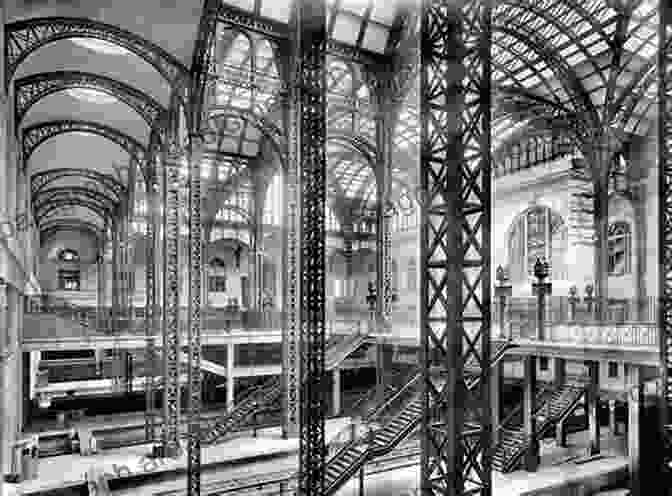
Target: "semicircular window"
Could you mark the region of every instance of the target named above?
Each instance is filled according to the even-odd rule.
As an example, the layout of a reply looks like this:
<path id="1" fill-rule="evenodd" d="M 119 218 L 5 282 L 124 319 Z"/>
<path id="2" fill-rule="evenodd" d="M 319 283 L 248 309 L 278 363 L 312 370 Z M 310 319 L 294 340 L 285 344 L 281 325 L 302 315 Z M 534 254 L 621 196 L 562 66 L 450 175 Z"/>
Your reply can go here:
<path id="1" fill-rule="evenodd" d="M 76 263 L 80 260 L 78 252 L 74 250 L 70 249 L 65 249 L 60 252 L 58 257 L 61 262 Z"/>

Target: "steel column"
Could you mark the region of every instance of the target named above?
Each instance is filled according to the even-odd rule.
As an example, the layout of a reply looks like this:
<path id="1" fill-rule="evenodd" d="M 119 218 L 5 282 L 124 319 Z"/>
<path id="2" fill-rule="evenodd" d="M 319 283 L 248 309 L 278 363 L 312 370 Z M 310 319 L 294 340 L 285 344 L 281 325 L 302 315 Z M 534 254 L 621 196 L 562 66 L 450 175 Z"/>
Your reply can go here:
<path id="1" fill-rule="evenodd" d="M 113 333 L 119 332 L 119 299 L 120 295 L 119 276 L 119 220 L 114 218 L 112 228 L 112 262 L 111 275 L 112 279 L 111 294 L 111 325 L 110 327 Z"/>
<path id="2" fill-rule="evenodd" d="M 381 74 L 376 86 L 376 165 L 377 196 L 376 213 L 377 219 L 376 242 L 377 274 L 377 316 L 379 331 L 382 331 L 385 324 L 389 324 L 389 319 L 391 312 L 392 295 L 391 260 L 391 232 L 392 206 L 390 202 L 392 174 L 391 157 L 393 125 L 390 112 L 391 106 L 389 101 L 392 93 L 392 85 L 389 79 L 390 74 Z"/>
<path id="3" fill-rule="evenodd" d="M 299 295 L 300 281 L 298 274 L 301 254 L 298 247 L 299 225 L 299 203 L 298 162 L 299 157 L 297 119 L 298 91 L 292 90 L 285 95 L 284 110 L 284 118 L 289 135 L 289 146 L 287 164 L 284 180 L 283 243 L 283 259 L 285 263 L 283 273 L 283 344 L 282 349 L 284 394 L 283 399 L 283 438 L 298 437 L 300 429 L 299 411 L 301 366 L 300 359 L 300 336 Z M 292 56 L 292 79 L 299 76 L 299 56 Z"/>
<path id="4" fill-rule="evenodd" d="M 661 0 L 660 5 L 658 72 L 658 134 L 659 163 L 658 168 L 658 195 L 659 243 L 658 250 L 660 258 L 659 302 L 661 371 L 661 379 L 663 388 L 660 408 L 663 428 L 666 432 L 662 471 L 667 475 L 667 486 L 671 486 L 672 476 L 670 465 L 672 461 L 672 430 L 670 426 L 672 415 L 672 78 L 668 72 L 672 66 L 672 11 L 668 3 Z"/>
<path id="5" fill-rule="evenodd" d="M 145 396 L 146 400 L 145 413 L 145 438 L 147 442 L 154 442 L 156 430 L 155 419 L 155 380 L 156 364 L 155 335 L 154 319 L 155 319 L 157 293 L 156 288 L 156 267 L 155 263 L 156 225 L 157 210 L 156 205 L 157 187 L 158 187 L 155 170 L 147 180 L 146 193 L 147 206 L 149 214 L 146 218 L 146 258 L 145 263 L 146 277 L 145 334 L 146 338 L 145 363 Z"/>
<path id="6" fill-rule="evenodd" d="M 180 363 L 180 329 L 179 322 L 180 294 L 179 277 L 180 273 L 179 260 L 179 204 L 180 182 L 179 171 L 183 155 L 175 143 L 170 143 L 169 149 L 165 155 L 164 174 L 164 251 L 164 289 L 163 296 L 164 302 L 163 335 L 164 363 L 164 401 L 163 446 L 165 456 L 176 457 L 180 451 L 179 436 L 180 385 L 179 381 Z"/>
<path id="7" fill-rule="evenodd" d="M 424 0 L 422 5 L 420 95 L 422 220 L 421 225 L 421 362 L 423 378 L 424 410 L 421 429 L 421 489 L 423 495 L 490 495 L 492 491 L 491 473 L 490 346 L 490 110 L 490 2 L 476 0 L 457 2 Z M 467 393 L 463 365 L 468 360 L 477 363 L 482 371 L 479 384 Z M 430 373 L 430 366 L 441 368 L 442 378 Z"/>
<path id="8" fill-rule="evenodd" d="M 291 25 L 294 80 L 292 85 L 296 134 L 296 145 L 299 186 L 300 244 L 300 283 L 299 288 L 301 340 L 301 364 L 299 468 L 299 494 L 306 496 L 322 496 L 324 489 L 324 475 L 326 450 L 324 432 L 326 397 L 324 360 L 325 348 L 325 232 L 326 168 L 325 146 L 326 138 L 326 90 L 325 85 L 326 3 L 309 0 L 298 0 L 293 7 Z"/>
<path id="9" fill-rule="evenodd" d="M 201 384 L 201 329 L 202 261 L 203 247 L 201 215 L 202 211 L 202 188 L 201 165 L 203 146 L 202 139 L 196 136 L 191 136 L 191 144 L 189 186 L 189 241 L 190 245 L 189 260 L 189 337 L 188 382 L 189 386 L 188 419 L 188 433 L 187 492 L 188 496 L 200 496 L 201 456 L 200 431 L 202 391 Z"/>

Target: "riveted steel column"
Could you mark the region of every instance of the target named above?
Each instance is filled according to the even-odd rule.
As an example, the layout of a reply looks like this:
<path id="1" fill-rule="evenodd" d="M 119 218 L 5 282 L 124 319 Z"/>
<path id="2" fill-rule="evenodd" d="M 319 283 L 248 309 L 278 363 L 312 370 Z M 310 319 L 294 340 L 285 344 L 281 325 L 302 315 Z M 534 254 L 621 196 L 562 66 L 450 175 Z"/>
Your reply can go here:
<path id="1" fill-rule="evenodd" d="M 490 344 L 490 3 L 486 1 L 424 1 L 422 7 L 420 93 L 422 214 L 421 231 L 421 361 L 424 389 L 424 411 L 421 429 L 421 487 L 423 495 L 490 495 L 492 491 L 491 473 Z M 478 364 L 482 371 L 479 383 L 468 392 L 463 367 L 468 360 Z M 438 379 L 430 371 L 432 366 L 441 368 L 443 378 Z"/>
<path id="2" fill-rule="evenodd" d="M 180 385 L 179 381 L 180 363 L 180 328 L 179 323 L 180 297 L 179 276 L 180 272 L 179 261 L 179 208 L 180 180 L 179 171 L 183 157 L 182 152 L 175 143 L 170 143 L 166 154 L 164 167 L 165 171 L 164 196 L 165 200 L 164 227 L 164 306 L 163 333 L 164 363 L 164 406 L 163 439 L 165 456 L 174 457 L 180 452 L 179 435 Z"/>
<path id="3" fill-rule="evenodd" d="M 347 219 L 342 225 L 341 227 L 343 234 L 343 244 L 345 268 L 345 291 L 344 289 L 345 296 L 349 298 L 353 296 L 353 284 L 352 280 L 353 272 L 353 244 L 354 232 L 351 219 Z"/>
<path id="4" fill-rule="evenodd" d="M 105 272 L 104 253 L 104 240 L 98 240 L 98 246 L 96 262 L 97 276 L 97 321 L 96 326 L 98 331 L 102 330 L 107 328 L 106 318 L 105 317 L 106 313 L 105 290 L 105 277 L 104 270 Z"/>
<path id="5" fill-rule="evenodd" d="M 5 405 L 6 400 L 5 395 L 10 393 L 4 389 L 7 381 L 6 375 L 7 373 L 5 365 L 9 351 L 9 327 L 8 308 L 9 304 L 7 296 L 8 285 L 4 279 L 0 278 L 0 377 L 0 419 L 3 419 L 0 423 L 0 475 L 3 479 L 0 483 L 4 485 L 5 465 L 10 460 L 6 459 L 7 448 L 9 441 L 5 426 L 9 419 L 8 412 Z"/>
<path id="6" fill-rule="evenodd" d="M 326 99 L 325 83 L 326 3 L 309 0 L 297 0 L 292 13 L 293 66 L 296 70 L 293 90 L 297 93 L 295 98 L 297 151 L 300 187 L 300 245 L 301 249 L 299 299 L 301 307 L 301 365 L 299 469 L 299 494 L 307 496 L 322 496 L 324 489 L 324 472 L 326 451 L 324 433 L 327 388 L 325 378 L 324 360 L 325 348 L 325 241 L 326 159 L 325 155 L 326 125 L 325 121 Z"/>
<path id="7" fill-rule="evenodd" d="M 114 219 L 112 227 L 112 262 L 111 275 L 112 279 L 111 294 L 111 324 L 110 328 L 113 333 L 119 332 L 119 300 L 120 296 L 119 275 L 119 251 L 120 247 L 119 232 L 119 219 Z"/>
<path id="8" fill-rule="evenodd" d="M 376 165 L 377 199 L 376 211 L 377 219 L 376 242 L 377 272 L 377 311 L 380 331 L 383 325 L 388 324 L 392 306 L 391 246 L 391 235 L 392 205 L 390 201 L 392 179 L 391 168 L 392 130 L 391 109 L 390 98 L 392 93 L 391 74 L 382 73 L 376 85 Z M 392 70 L 386 67 L 380 71 Z"/>
<path id="9" fill-rule="evenodd" d="M 672 461 L 672 429 L 670 425 L 672 417 L 672 106 L 672 78 L 669 73 L 672 63 L 672 9 L 668 3 L 661 0 L 660 5 L 658 71 L 658 134 L 658 149 L 659 153 L 658 180 L 659 258 L 660 269 L 659 292 L 659 316 L 662 393 L 660 409 L 663 428 L 666 433 L 665 439 L 666 443 L 663 459 L 663 473 L 667 476 L 666 485 L 672 487 L 672 471 L 670 465 Z"/>
<path id="10" fill-rule="evenodd" d="M 148 174 L 146 189 L 146 197 L 148 214 L 146 218 L 145 263 L 146 276 L 145 325 L 146 348 L 145 353 L 145 438 L 147 442 L 154 442 L 156 433 L 155 412 L 155 381 L 156 365 L 155 332 L 154 321 L 155 317 L 157 292 L 156 287 L 156 265 L 155 258 L 156 230 L 157 204 L 156 197 L 158 193 L 158 185 L 155 169 Z"/>
<path id="11" fill-rule="evenodd" d="M 289 84 L 290 89 L 285 93 L 284 108 L 284 118 L 288 132 L 288 155 L 284 180 L 283 223 L 283 260 L 285 261 L 283 275 L 283 345 L 282 349 L 284 394 L 283 399 L 283 438 L 298 437 L 300 430 L 300 380 L 301 376 L 300 345 L 299 267 L 301 254 L 298 246 L 299 228 L 299 191 L 298 176 L 299 146 L 297 122 L 298 92 L 293 84 Z M 299 76 L 300 60 L 298 55 L 293 53 L 290 58 L 290 73 L 289 78 L 293 81 Z"/>
<path id="12" fill-rule="evenodd" d="M 201 456 L 200 431 L 202 393 L 201 382 L 201 341 L 202 265 L 203 246 L 201 212 L 202 214 L 202 188 L 201 165 L 203 146 L 203 140 L 197 136 L 191 136 L 191 144 L 189 186 L 189 240 L 190 244 L 189 257 L 189 272 L 190 284 L 189 288 L 188 377 L 188 429 L 187 492 L 188 496 L 200 496 Z"/>

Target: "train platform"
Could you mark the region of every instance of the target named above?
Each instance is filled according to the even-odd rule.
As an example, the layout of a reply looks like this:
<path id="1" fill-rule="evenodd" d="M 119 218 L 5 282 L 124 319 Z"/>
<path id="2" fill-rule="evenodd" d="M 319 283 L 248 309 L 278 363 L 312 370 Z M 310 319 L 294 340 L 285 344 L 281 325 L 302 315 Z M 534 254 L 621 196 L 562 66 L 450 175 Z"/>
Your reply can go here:
<path id="1" fill-rule="evenodd" d="M 186 471 L 186 452 L 176 459 L 151 459 L 147 457 L 150 451 L 150 444 L 108 450 L 91 456 L 73 455 L 64 455 L 40 460 L 37 479 L 25 481 L 18 484 L 4 484 L 1 496 L 10 495 L 39 495 L 58 489 L 80 487 L 86 482 L 87 473 L 93 466 L 96 470 L 105 472 L 108 479 L 148 477 L 151 473 L 158 475 L 173 473 L 179 474 Z M 298 454 L 299 439 L 283 439 L 279 426 L 259 430 L 256 437 L 241 437 L 213 446 L 205 446 L 202 450 L 202 466 L 207 469 L 245 464 L 251 464 L 277 457 L 284 457 Z M 346 428 L 350 422 L 349 417 L 326 420 L 325 435 L 327 442 Z"/>
<path id="2" fill-rule="evenodd" d="M 588 439 L 587 432 L 569 434 L 566 448 L 556 447 L 552 441 L 542 444 L 541 449 L 542 467 L 536 472 L 517 471 L 509 474 L 493 473 L 493 494 L 500 496 L 564 496 L 580 485 L 590 488 L 592 492 L 617 484 L 627 476 L 628 459 L 625 455 L 625 440 L 623 436 L 612 436 L 606 428 L 601 431 L 602 450 L 599 458 L 586 458 Z M 201 495 L 206 496 L 234 496 L 258 494 L 271 495 L 280 495 L 278 482 L 270 482 L 297 472 L 299 459 L 294 455 L 284 457 L 264 460 L 251 464 L 215 467 L 202 473 Z M 419 496 L 419 453 L 406 449 L 404 458 L 377 468 L 371 464 L 365 469 L 364 492 L 367 496 Z M 186 496 L 186 481 L 184 477 L 169 477 L 139 486 L 129 487 L 113 491 L 114 496 Z M 360 480 L 354 477 L 334 496 L 360 496 Z"/>
<path id="3" fill-rule="evenodd" d="M 626 455 L 626 441 L 624 436 L 612 436 L 607 428 L 602 428 L 601 433 L 601 456 L 590 459 L 586 457 L 589 434 L 585 431 L 568 435 L 567 448 L 557 447 L 551 439 L 540 446 L 541 465 L 538 471 L 532 473 L 521 470 L 506 474 L 493 471 L 493 494 L 500 496 L 563 496 L 569 494 L 591 494 L 596 491 L 605 488 L 628 475 L 628 459 Z M 365 495 L 370 496 L 420 496 L 419 481 L 419 465 L 397 469 L 392 473 L 380 472 L 367 477 L 364 482 Z M 359 496 L 359 481 L 353 478 L 335 496 Z M 587 492 L 574 492 L 579 485 L 591 489 Z"/>

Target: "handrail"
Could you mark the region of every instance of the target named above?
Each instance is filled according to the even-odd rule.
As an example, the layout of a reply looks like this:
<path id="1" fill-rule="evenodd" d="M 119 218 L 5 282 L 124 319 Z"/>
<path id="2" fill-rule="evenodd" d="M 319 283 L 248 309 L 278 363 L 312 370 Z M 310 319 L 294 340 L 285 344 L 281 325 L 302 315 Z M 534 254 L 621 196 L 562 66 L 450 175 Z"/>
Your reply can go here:
<path id="1" fill-rule="evenodd" d="M 516 414 L 520 413 L 523 408 L 523 403 L 521 402 L 509 413 L 505 419 L 501 421 L 495 432 L 499 432 L 500 430 L 504 430 L 512 419 Z M 540 398 L 547 392 L 553 388 L 549 386 L 543 386 L 540 390 L 535 396 L 535 400 Z"/>
<path id="2" fill-rule="evenodd" d="M 422 373 L 417 373 L 403 386 L 398 390 L 395 394 L 385 401 L 363 420 L 366 421 L 370 421 L 379 416 L 391 403 L 395 401 L 403 394 L 407 392 L 407 390 L 417 385 L 417 382 L 422 379 Z"/>

